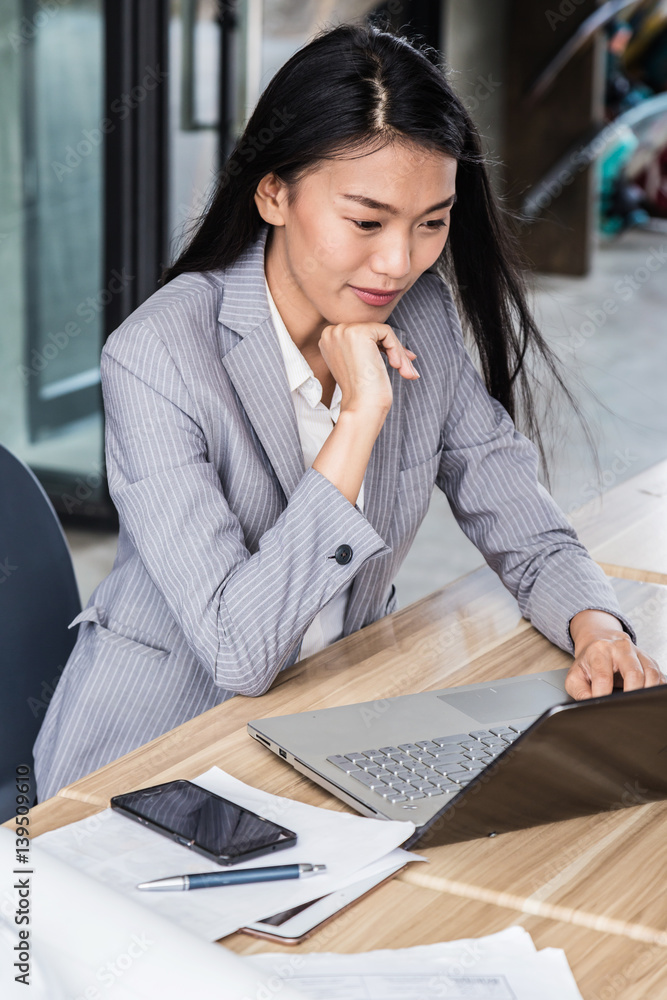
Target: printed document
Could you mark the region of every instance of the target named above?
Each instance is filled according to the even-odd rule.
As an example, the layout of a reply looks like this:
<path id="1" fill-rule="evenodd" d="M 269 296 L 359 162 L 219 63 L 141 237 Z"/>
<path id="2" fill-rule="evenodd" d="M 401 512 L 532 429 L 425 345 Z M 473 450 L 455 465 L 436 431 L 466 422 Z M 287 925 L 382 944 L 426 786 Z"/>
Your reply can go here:
<path id="1" fill-rule="evenodd" d="M 537 1000 L 582 1000 L 563 950 L 548 948 L 537 951 L 528 932 L 521 927 L 516 926 L 486 937 L 393 950 L 382 950 L 349 955 L 327 953 L 294 955 L 272 954 L 253 955 L 250 959 L 260 970 L 275 977 L 311 1000 L 451 1000 Z"/>
<path id="2" fill-rule="evenodd" d="M 35 843 L 59 859 L 208 940 L 215 941 L 251 923 L 331 893 L 404 860 L 424 860 L 421 856 L 403 851 L 387 857 L 415 831 L 413 823 L 376 820 L 309 805 L 270 794 L 247 785 L 215 767 L 193 780 L 198 784 L 298 833 L 297 845 L 271 855 L 234 865 L 234 870 L 277 864 L 283 865 L 305 862 L 327 865 L 327 873 L 311 878 L 228 886 L 183 892 L 148 892 L 135 889 L 139 882 L 177 875 L 221 870 L 219 865 L 110 809 L 35 838 Z"/>

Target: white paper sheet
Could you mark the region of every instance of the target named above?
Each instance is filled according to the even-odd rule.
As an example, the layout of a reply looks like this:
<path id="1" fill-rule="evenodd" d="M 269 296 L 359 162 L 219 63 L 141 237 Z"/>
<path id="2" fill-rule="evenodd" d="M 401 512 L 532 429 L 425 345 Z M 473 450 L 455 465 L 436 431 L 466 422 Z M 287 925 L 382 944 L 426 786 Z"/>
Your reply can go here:
<path id="1" fill-rule="evenodd" d="M 536 950 L 529 934 L 521 927 L 516 926 L 487 937 L 395 950 L 386 950 L 347 955 L 327 953 L 294 955 L 289 968 L 284 965 L 284 955 L 270 954 L 254 955 L 249 959 L 260 969 L 277 977 L 312 1000 L 440 1000 L 582 1000 L 564 953 L 558 949 Z"/>
<path id="2" fill-rule="evenodd" d="M 110 809 L 84 820 L 37 837 L 35 843 L 58 858 L 199 935 L 212 942 L 242 927 L 346 886 L 367 874 L 364 869 L 382 859 L 412 834 L 415 826 L 410 822 L 394 822 L 369 819 L 311 806 L 252 788 L 215 767 L 193 780 L 198 784 L 298 833 L 298 844 L 269 857 L 268 861 L 257 859 L 233 866 L 237 868 L 256 867 L 261 864 L 326 863 L 328 873 L 305 879 L 222 887 L 186 892 L 154 893 L 137 890 L 136 883 L 173 875 L 220 870 L 219 866 Z M 421 857 L 406 853 L 406 860 Z"/>
<path id="3" fill-rule="evenodd" d="M 11 830 L 0 828 L 0 997 L 4 1000 L 178 1000 L 191 997 L 201 1000 L 259 1000 L 273 996 L 274 974 L 264 972 L 221 946 L 203 941 L 166 919 L 69 866 L 40 848 L 37 837 L 30 846 L 30 865 L 16 865 L 16 838 Z M 26 879 L 30 872 L 29 925 L 16 926 L 14 919 L 19 895 L 13 887 L 18 878 Z M 16 981 L 17 931 L 29 928 L 28 985 Z M 279 1000 L 304 1000 L 287 982 L 279 990 Z"/>

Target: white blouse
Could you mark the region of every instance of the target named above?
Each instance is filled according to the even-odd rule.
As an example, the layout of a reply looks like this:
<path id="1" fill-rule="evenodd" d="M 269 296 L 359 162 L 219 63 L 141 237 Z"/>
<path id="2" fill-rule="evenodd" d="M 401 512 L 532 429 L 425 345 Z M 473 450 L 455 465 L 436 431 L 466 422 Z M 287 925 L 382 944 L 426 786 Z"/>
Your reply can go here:
<path id="1" fill-rule="evenodd" d="M 265 278 L 266 293 L 273 321 L 278 337 L 284 360 L 290 390 L 295 409 L 299 434 L 302 446 L 305 469 L 310 468 L 338 419 L 342 394 L 339 386 L 336 382 L 329 409 L 321 402 L 322 387 L 305 358 L 292 339 L 276 306 Z M 350 583 L 331 600 L 316 616 L 304 635 L 298 659 L 302 660 L 342 637 L 345 610 L 352 583 Z M 357 501 L 358 508 L 363 512 L 363 496 L 364 486 L 363 481 Z"/>

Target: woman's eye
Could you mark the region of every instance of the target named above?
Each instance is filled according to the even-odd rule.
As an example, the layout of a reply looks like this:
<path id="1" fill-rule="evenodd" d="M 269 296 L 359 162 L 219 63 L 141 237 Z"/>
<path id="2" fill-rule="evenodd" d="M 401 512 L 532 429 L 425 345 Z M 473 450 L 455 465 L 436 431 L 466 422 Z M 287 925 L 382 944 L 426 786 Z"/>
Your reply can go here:
<path id="1" fill-rule="evenodd" d="M 374 227 L 380 227 L 380 222 L 373 220 L 351 220 L 355 225 L 355 226 L 363 231 L 372 231 Z M 447 221 L 443 219 L 439 220 L 431 220 L 425 223 L 425 227 L 429 229 L 435 230 L 443 228 L 447 225 Z"/>
<path id="2" fill-rule="evenodd" d="M 380 225 L 377 221 L 367 220 L 350 220 L 354 222 L 357 227 L 363 230 L 370 231 L 364 227 L 372 227 Z"/>

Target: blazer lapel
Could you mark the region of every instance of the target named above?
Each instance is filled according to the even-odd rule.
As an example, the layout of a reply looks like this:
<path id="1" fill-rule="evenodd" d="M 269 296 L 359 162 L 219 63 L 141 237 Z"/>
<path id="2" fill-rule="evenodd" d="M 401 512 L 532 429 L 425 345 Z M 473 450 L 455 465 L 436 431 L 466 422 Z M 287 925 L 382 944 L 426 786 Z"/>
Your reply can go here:
<path id="1" fill-rule="evenodd" d="M 270 317 L 223 357 L 223 363 L 234 385 L 236 391 L 275 472 L 288 501 L 305 472 L 302 449 L 294 407 L 289 388 L 282 353 Z"/>
<path id="2" fill-rule="evenodd" d="M 246 412 L 274 470 L 288 501 L 305 471 L 297 422 L 279 342 L 271 318 L 265 287 L 264 252 L 269 226 L 263 223 L 258 237 L 222 276 L 222 300 L 218 318 L 222 325 L 238 334 L 240 338 L 221 358 Z"/>

